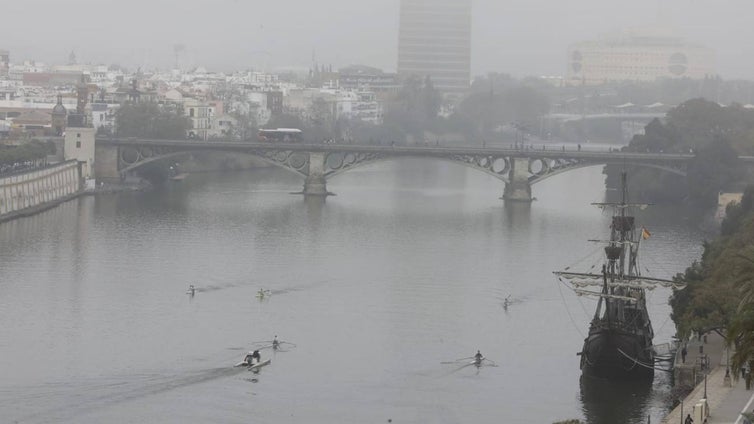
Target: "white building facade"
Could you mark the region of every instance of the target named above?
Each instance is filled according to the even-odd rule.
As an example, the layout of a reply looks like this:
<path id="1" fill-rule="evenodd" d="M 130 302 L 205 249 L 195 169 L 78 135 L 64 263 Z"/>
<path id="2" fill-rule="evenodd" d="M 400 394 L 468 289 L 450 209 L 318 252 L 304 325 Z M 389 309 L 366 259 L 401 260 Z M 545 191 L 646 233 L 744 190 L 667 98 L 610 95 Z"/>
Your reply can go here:
<path id="1" fill-rule="evenodd" d="M 715 74 L 715 56 L 712 50 L 701 45 L 688 42 L 680 38 L 672 36 L 669 31 L 653 29 L 640 29 L 626 32 L 616 36 L 606 37 L 601 39 L 577 43 L 570 46 L 568 52 L 566 82 L 570 85 L 596 85 L 618 81 L 653 81 L 659 78 L 682 78 L 701 79 Z"/>

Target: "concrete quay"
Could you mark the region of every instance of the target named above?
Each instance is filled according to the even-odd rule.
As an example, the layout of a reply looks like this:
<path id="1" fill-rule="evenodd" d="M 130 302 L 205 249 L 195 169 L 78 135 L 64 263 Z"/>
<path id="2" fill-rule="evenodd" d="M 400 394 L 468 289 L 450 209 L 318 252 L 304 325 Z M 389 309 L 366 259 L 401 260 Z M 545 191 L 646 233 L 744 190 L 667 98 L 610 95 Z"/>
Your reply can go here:
<path id="1" fill-rule="evenodd" d="M 691 392 L 684 398 L 682 402 L 663 419 L 661 423 L 674 424 L 683 424 L 687 415 L 691 414 L 695 424 L 741 424 L 745 422 L 740 412 L 751 411 L 754 404 L 754 391 L 746 390 L 744 379 L 725 378 L 728 367 L 728 352 L 723 338 L 716 333 L 708 333 L 702 340 L 694 339 L 687 343 L 687 354 L 685 364 L 681 357 L 680 348 L 676 356 L 675 362 L 677 381 L 689 381 L 689 374 L 696 384 Z M 695 405 L 699 404 L 705 397 L 705 391 L 708 414 L 706 420 L 698 413 L 695 417 Z M 709 367 L 705 368 L 705 361 L 708 361 Z"/>

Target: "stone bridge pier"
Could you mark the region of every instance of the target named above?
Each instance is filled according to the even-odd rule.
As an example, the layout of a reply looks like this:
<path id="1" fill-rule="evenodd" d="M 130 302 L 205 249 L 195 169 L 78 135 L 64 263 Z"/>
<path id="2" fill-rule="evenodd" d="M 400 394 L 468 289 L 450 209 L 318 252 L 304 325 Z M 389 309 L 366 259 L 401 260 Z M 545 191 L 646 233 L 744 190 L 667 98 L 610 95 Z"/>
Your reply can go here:
<path id="1" fill-rule="evenodd" d="M 505 186 L 503 198 L 505 200 L 525 202 L 532 202 L 531 185 L 529 181 L 530 173 L 529 167 L 530 163 L 529 159 L 524 157 L 512 157 L 510 161 L 509 179 Z"/>
<path id="2" fill-rule="evenodd" d="M 333 194 L 327 191 L 325 173 L 326 175 L 326 162 L 327 156 L 325 152 L 308 152 L 308 165 L 302 194 L 306 196 L 327 196 Z"/>

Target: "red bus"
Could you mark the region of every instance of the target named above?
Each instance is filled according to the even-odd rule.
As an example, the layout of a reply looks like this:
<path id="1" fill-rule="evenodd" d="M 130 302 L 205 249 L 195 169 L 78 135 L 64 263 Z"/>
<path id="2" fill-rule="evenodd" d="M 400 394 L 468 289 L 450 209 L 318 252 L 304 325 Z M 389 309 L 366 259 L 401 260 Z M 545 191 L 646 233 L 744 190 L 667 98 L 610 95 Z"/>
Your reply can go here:
<path id="1" fill-rule="evenodd" d="M 260 129 L 258 135 L 259 141 L 266 142 L 280 142 L 284 143 L 289 142 L 293 143 L 302 141 L 302 132 L 300 129 L 290 128 L 278 128 L 276 129 Z"/>

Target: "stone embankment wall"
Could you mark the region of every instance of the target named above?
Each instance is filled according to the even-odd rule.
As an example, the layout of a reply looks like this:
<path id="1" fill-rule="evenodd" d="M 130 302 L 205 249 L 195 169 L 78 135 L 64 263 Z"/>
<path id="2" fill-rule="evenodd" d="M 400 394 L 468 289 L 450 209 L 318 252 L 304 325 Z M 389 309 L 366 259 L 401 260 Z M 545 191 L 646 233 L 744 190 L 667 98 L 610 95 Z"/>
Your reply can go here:
<path id="1" fill-rule="evenodd" d="M 82 188 L 80 167 L 77 161 L 73 160 L 18 174 L 0 177 L 0 221 L 35 213 L 58 204 L 78 195 Z"/>

